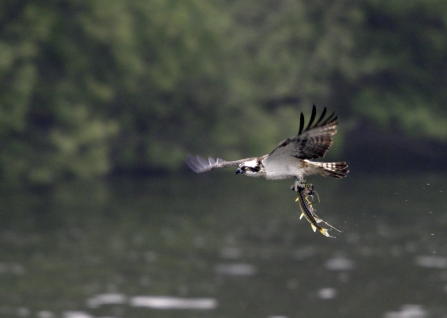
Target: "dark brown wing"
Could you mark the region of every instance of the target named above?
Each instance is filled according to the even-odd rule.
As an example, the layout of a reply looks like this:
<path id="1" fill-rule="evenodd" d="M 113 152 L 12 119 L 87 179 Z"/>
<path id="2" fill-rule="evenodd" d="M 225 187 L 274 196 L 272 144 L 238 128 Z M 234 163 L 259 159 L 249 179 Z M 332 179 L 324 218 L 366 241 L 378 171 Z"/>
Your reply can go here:
<path id="1" fill-rule="evenodd" d="M 216 160 L 210 157 L 207 160 L 200 156 L 187 155 L 188 156 L 185 162 L 193 171 L 197 173 L 201 173 L 213 170 L 213 169 L 231 167 L 256 158 L 250 158 L 242 159 L 234 161 L 225 161 L 224 159 L 218 158 Z"/>
<path id="2" fill-rule="evenodd" d="M 312 114 L 306 128 L 304 130 L 305 124 L 304 116 L 301 112 L 300 121 L 300 126 L 298 135 L 287 139 L 281 142 L 269 155 L 266 159 L 266 161 L 274 161 L 284 155 L 292 156 L 301 159 L 315 159 L 324 156 L 332 144 L 332 136 L 337 132 L 336 129 L 338 116 L 333 113 L 326 117 L 326 108 L 325 108 L 317 121 L 315 123 L 316 113 L 316 109 L 313 105 Z"/>

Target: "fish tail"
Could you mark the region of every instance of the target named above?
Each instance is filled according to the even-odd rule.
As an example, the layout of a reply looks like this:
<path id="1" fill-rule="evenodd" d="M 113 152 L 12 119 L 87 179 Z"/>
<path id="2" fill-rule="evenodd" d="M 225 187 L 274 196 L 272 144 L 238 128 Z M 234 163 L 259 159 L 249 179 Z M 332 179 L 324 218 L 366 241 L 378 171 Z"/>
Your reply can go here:
<path id="1" fill-rule="evenodd" d="M 328 229 L 323 228 L 319 227 L 319 229 L 320 233 L 327 237 L 335 238 L 336 237 L 332 236 L 328 233 Z"/>

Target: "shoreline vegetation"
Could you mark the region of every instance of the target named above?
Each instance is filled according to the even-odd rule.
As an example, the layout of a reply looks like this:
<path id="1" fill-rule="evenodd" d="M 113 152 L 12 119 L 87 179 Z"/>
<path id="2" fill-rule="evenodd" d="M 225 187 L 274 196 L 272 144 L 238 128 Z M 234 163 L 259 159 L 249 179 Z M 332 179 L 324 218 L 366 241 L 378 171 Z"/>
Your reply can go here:
<path id="1" fill-rule="evenodd" d="M 446 56 L 447 52 L 446 24 L 447 6 L 444 1 L 391 3 L 386 1 L 367 0 L 355 2 L 345 0 L 327 1 L 251 0 L 238 1 L 218 0 L 152 1 L 90 0 L 39 2 L 28 0 L 19 2 L 7 1 L 0 4 L 0 99 L 1 181 L 8 186 L 53 185 L 68 179 L 92 179 L 117 173 L 174 173 L 182 169 L 184 159 L 189 152 L 230 159 L 267 153 L 281 140 L 296 133 L 300 111 L 308 116 L 313 104 L 320 108 L 326 107 L 340 115 L 339 131 L 334 142 L 332 155 L 345 158 L 345 154 L 379 153 L 386 147 L 405 154 L 405 166 L 436 165 L 447 157 L 443 151 L 447 136 Z M 357 142 L 365 135 L 376 137 L 367 145 Z M 359 159 L 358 166 L 368 167 L 371 156 Z M 427 153 L 434 162 L 420 161 Z"/>

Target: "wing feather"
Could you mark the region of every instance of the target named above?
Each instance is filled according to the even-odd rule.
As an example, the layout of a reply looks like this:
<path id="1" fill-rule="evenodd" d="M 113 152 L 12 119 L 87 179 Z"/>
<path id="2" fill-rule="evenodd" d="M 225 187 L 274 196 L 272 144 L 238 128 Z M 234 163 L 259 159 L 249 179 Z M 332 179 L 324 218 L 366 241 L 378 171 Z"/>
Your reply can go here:
<path id="1" fill-rule="evenodd" d="M 315 104 L 312 109 L 311 117 L 309 121 L 308 125 L 305 130 L 306 131 L 310 129 L 308 128 L 310 128 L 312 124 L 315 119 L 316 113 L 316 109 Z"/>
<path id="2" fill-rule="evenodd" d="M 238 165 L 246 161 L 251 160 L 256 158 L 250 158 L 242 159 L 234 161 L 225 161 L 224 159 L 218 158 L 216 160 L 211 157 L 208 158 L 208 160 L 198 155 L 194 156 L 189 154 L 185 162 L 194 172 L 199 173 L 207 172 L 219 168 L 224 168 L 233 166 Z"/>
<path id="3" fill-rule="evenodd" d="M 300 116 L 300 123 L 299 130 L 297 135 L 300 135 L 302 133 L 304 126 L 305 121 L 303 113 L 301 113 Z"/>
<path id="4" fill-rule="evenodd" d="M 300 126 L 298 135 L 287 139 L 281 142 L 269 155 L 266 159 L 266 161 L 273 161 L 284 155 L 289 155 L 301 159 L 316 159 L 324 156 L 332 144 L 333 141 L 332 136 L 337 132 L 336 129 L 338 116 L 336 116 L 334 111 L 331 115 L 326 117 L 326 108 L 323 109 L 322 113 L 316 123 L 314 123 L 316 116 L 316 109 L 313 105 L 312 113 L 306 128 L 304 130 L 305 123 L 304 116 L 301 112 L 300 121 Z"/>

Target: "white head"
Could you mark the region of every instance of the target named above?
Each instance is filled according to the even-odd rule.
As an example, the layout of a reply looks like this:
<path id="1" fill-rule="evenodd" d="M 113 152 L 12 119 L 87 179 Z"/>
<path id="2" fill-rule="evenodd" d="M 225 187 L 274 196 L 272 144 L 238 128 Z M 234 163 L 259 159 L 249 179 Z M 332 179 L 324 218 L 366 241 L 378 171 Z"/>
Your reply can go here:
<path id="1" fill-rule="evenodd" d="M 262 165 L 258 160 L 254 159 L 245 162 L 239 165 L 238 169 L 236 170 L 236 174 L 240 174 L 240 173 L 253 177 L 260 177 L 264 174 L 264 170 Z"/>

